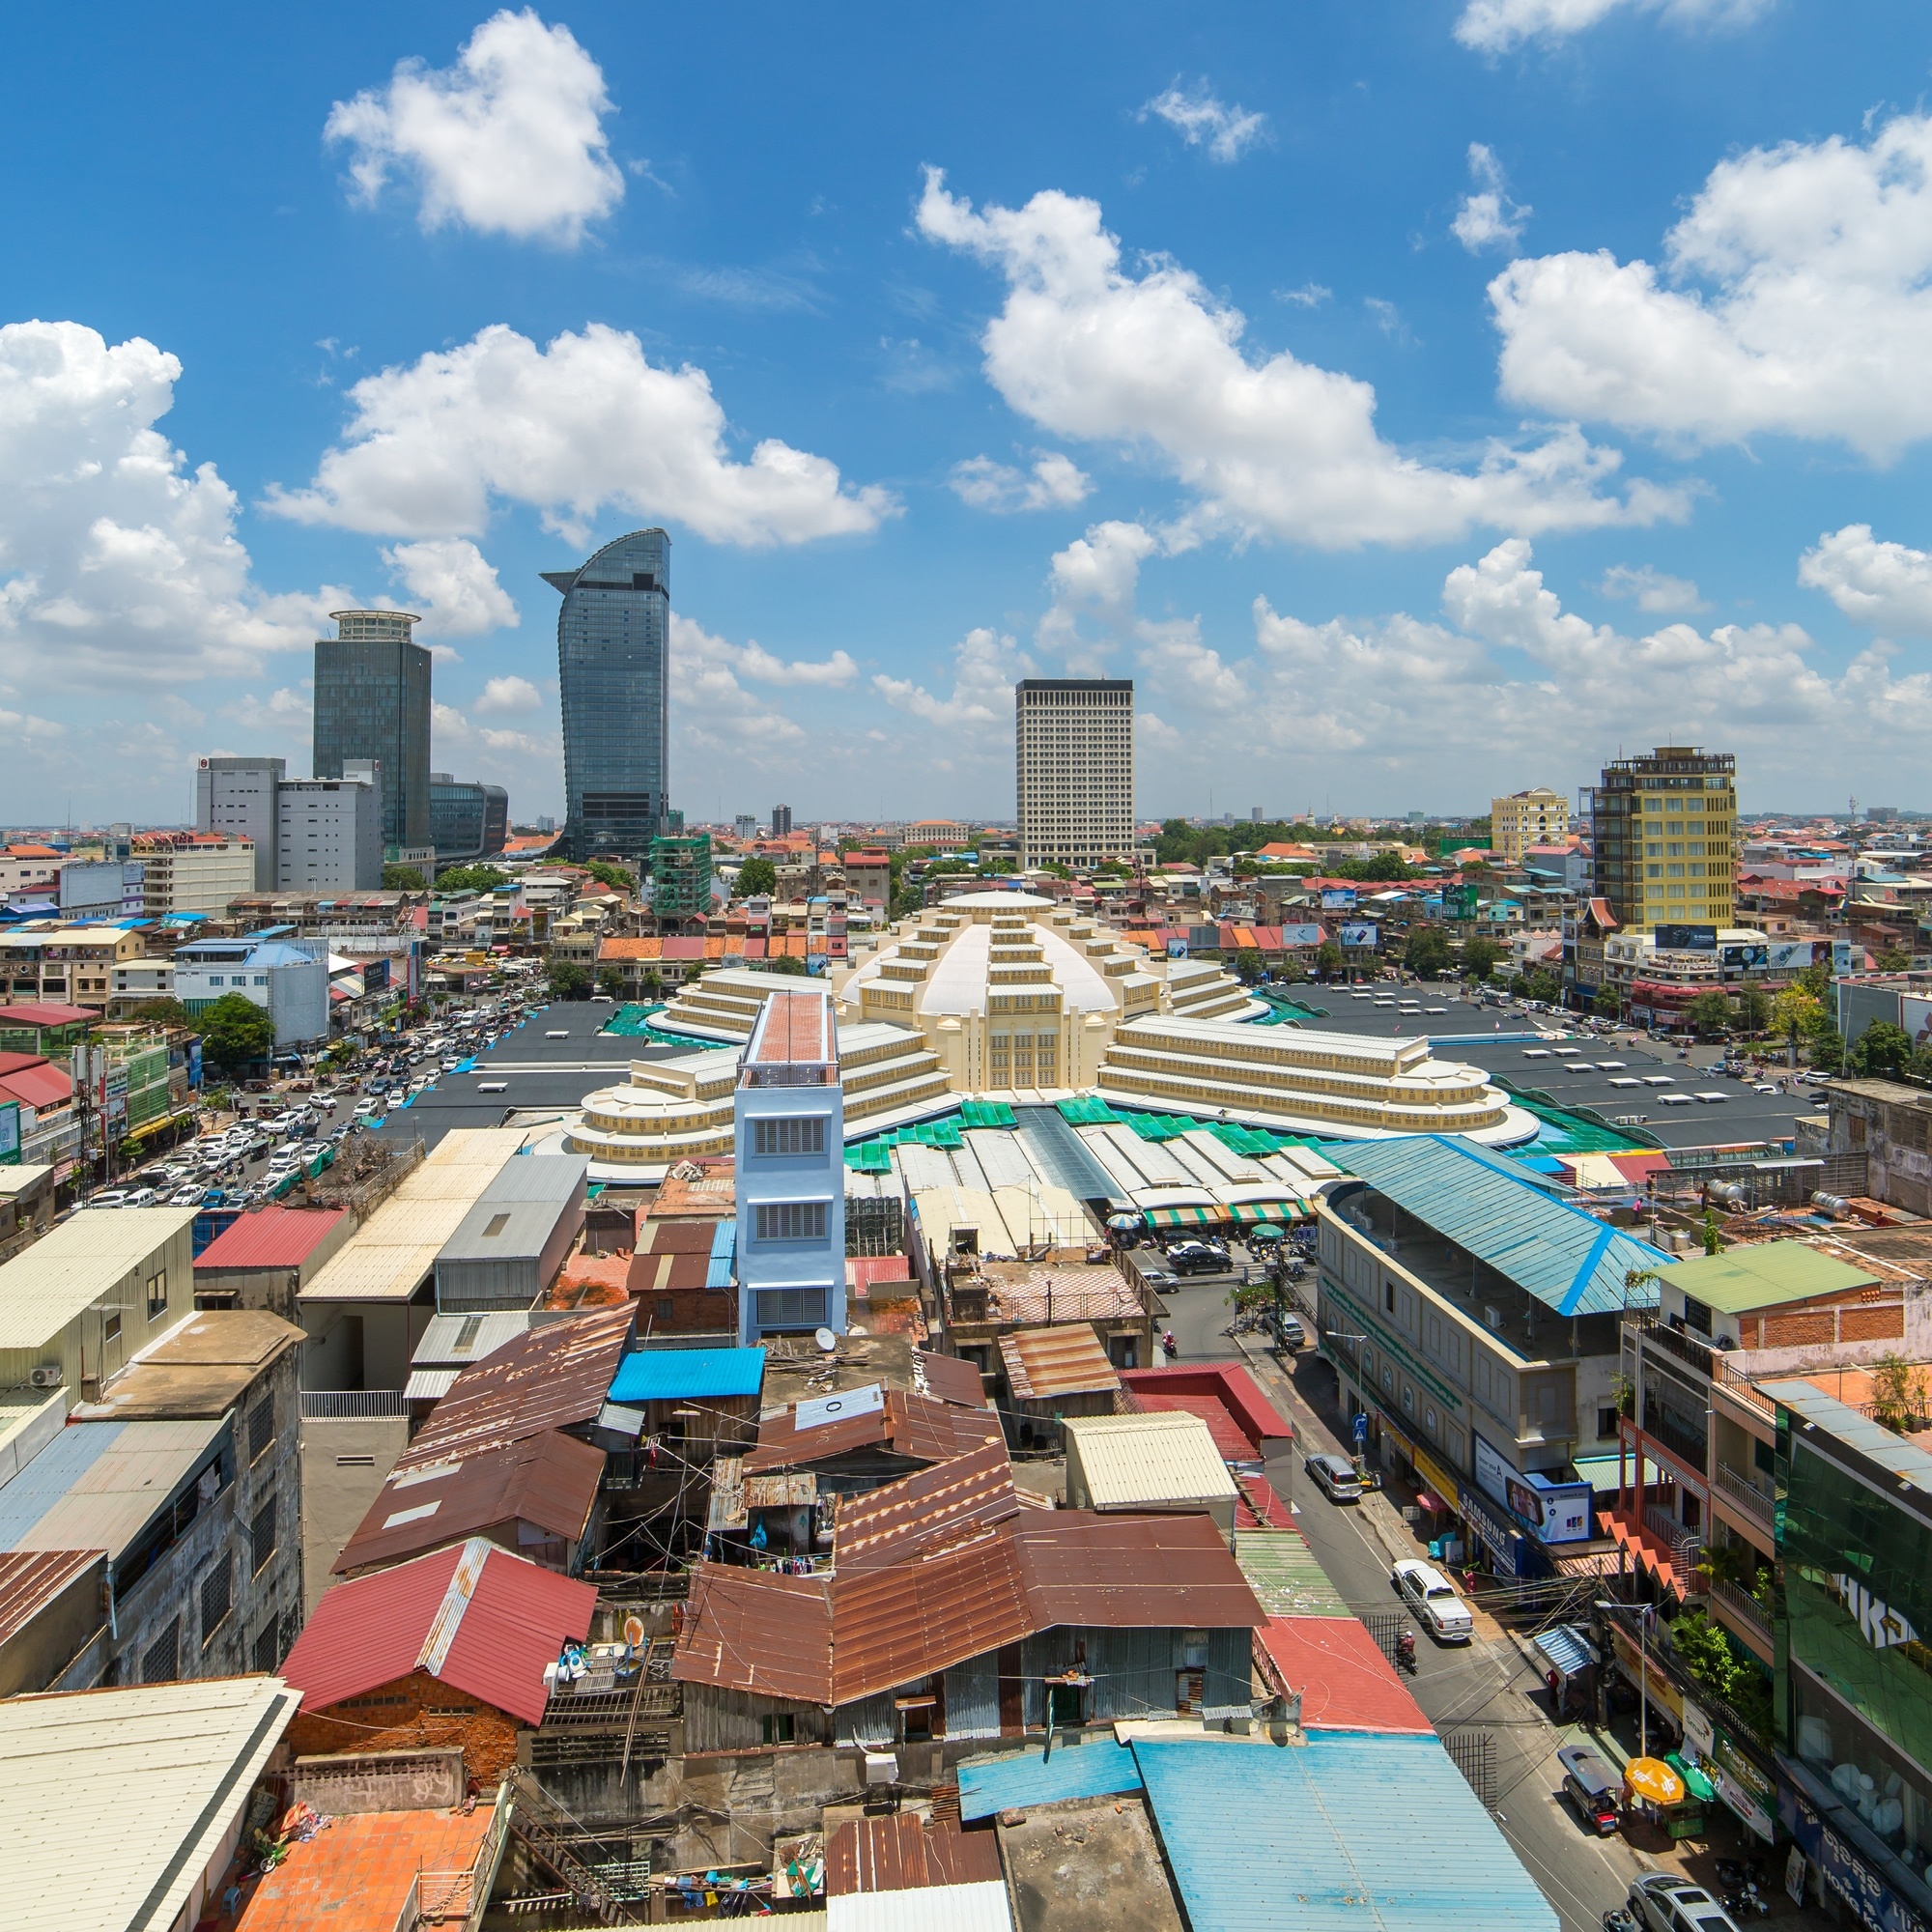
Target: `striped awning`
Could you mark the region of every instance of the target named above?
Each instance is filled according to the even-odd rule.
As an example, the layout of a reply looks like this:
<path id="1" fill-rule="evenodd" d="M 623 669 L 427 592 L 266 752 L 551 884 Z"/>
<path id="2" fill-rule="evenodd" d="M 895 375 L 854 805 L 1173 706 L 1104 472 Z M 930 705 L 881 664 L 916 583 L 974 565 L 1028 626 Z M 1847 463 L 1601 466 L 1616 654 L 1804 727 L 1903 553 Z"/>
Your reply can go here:
<path id="1" fill-rule="evenodd" d="M 1228 1217 L 1225 1210 L 1198 1206 L 1166 1207 L 1144 1209 L 1146 1221 L 1155 1227 L 1172 1227 L 1197 1225 L 1214 1225 Z"/>
<path id="2" fill-rule="evenodd" d="M 1295 1198 L 1284 1198 L 1276 1201 L 1245 1202 L 1235 1205 L 1226 1211 L 1236 1223 L 1251 1224 L 1265 1221 L 1281 1222 L 1313 1218 L 1307 1203 Z"/>

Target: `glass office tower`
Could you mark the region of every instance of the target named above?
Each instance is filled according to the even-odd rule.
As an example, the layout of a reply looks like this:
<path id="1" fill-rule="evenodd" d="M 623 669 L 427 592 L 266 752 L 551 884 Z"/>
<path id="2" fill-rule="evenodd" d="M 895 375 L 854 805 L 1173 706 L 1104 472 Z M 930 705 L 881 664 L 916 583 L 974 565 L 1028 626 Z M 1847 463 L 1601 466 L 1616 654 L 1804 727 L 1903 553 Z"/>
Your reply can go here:
<path id="1" fill-rule="evenodd" d="M 339 629 L 337 639 L 316 640 L 314 668 L 313 775 L 318 780 L 342 780 L 345 759 L 375 762 L 382 798 L 383 839 L 385 849 L 420 849 L 430 846 L 431 652 L 412 640 L 412 628 L 420 618 L 405 611 L 384 610 L 330 612 Z"/>
<path id="2" fill-rule="evenodd" d="M 496 857 L 502 852 L 508 834 L 507 794 L 505 788 L 477 781 L 459 781 L 449 773 L 432 772 L 430 781 L 432 839 L 440 866 Z"/>
<path id="3" fill-rule="evenodd" d="M 668 810 L 668 535 L 659 527 L 629 534 L 600 549 L 580 570 L 542 574 L 564 596 L 558 621 L 558 653 L 566 790 L 566 837 L 571 857 L 582 860 L 596 854 L 646 856 Z"/>

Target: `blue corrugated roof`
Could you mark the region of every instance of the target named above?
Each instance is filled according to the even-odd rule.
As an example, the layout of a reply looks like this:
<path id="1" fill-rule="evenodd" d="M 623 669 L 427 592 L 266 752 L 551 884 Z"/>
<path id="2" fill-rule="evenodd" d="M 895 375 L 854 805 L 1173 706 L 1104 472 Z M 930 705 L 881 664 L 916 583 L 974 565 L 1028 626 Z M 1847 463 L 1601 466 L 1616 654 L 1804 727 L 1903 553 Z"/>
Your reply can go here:
<path id="1" fill-rule="evenodd" d="M 1421 1135 L 1329 1149 L 1330 1157 L 1411 1214 L 1563 1316 L 1655 1307 L 1659 1293 L 1654 1283 L 1626 1291 L 1627 1272 L 1666 1266 L 1673 1257 L 1555 1198 L 1512 1163 L 1459 1139 Z"/>
<path id="2" fill-rule="evenodd" d="M 1133 1752 L 1109 1740 L 1055 1748 L 1048 1758 L 1032 1749 L 958 1764 L 960 1817 L 969 1823 L 1003 1810 L 1140 1790 L 1142 1776 Z"/>
<path id="3" fill-rule="evenodd" d="M 646 1349 L 624 1356 L 610 1390 L 611 1400 L 623 1404 L 711 1397 L 754 1396 L 761 1390 L 766 1350 L 756 1348 Z"/>
<path id="4" fill-rule="evenodd" d="M 722 1290 L 731 1286 L 735 1264 L 736 1219 L 724 1219 L 715 1230 L 707 1267 L 706 1290 Z"/>
<path id="5" fill-rule="evenodd" d="M 1287 1748 L 1222 1739 L 1138 1741 L 1132 1747 L 1193 1932 L 1557 1932 L 1558 1918 L 1435 1737 L 1312 1733 L 1305 1747 Z"/>
<path id="6" fill-rule="evenodd" d="M 61 1431 L 21 1471 L 0 1488 L 0 1549 L 12 1549 L 105 1456 L 128 1426 L 125 1423 L 72 1424 Z"/>

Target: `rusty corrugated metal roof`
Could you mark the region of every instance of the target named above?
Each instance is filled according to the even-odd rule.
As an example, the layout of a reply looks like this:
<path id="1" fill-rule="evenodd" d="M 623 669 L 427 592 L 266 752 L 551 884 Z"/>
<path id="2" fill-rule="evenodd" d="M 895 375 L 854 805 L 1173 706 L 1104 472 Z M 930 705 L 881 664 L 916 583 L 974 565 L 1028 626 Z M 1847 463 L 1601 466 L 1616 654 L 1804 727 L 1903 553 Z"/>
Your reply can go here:
<path id="1" fill-rule="evenodd" d="M 916 1543 L 896 1560 L 804 1579 L 701 1562 L 695 1576 L 691 1607 L 672 1671 L 677 1678 L 775 1696 L 839 1705 L 905 1685 L 1051 1628 L 1257 1628 L 1265 1616 L 1212 1520 L 1205 1516 L 1137 1517 L 1026 1511 L 953 1548 L 922 1554 Z"/>
<path id="2" fill-rule="evenodd" d="M 1004 1441 L 990 1441 L 966 1454 L 914 1473 L 862 1496 L 841 1501 L 835 1527 L 835 1565 L 841 1575 L 893 1562 L 976 1534 L 1020 1512 Z"/>
<path id="3" fill-rule="evenodd" d="M 1086 1322 L 1075 1322 L 1047 1327 L 1019 1330 L 1000 1335 L 999 1344 L 1013 1395 L 1020 1400 L 1050 1401 L 1069 1394 L 1118 1392 L 1122 1382 L 1094 1328 Z"/>
<path id="4" fill-rule="evenodd" d="M 87 1571 L 105 1563 L 105 1550 L 18 1550 L 0 1552 L 0 1644 L 17 1634 Z"/>
<path id="5" fill-rule="evenodd" d="M 982 1408 L 987 1406 L 981 1373 L 975 1365 L 960 1358 L 927 1350 L 915 1350 L 913 1356 L 915 1383 L 923 1382 L 923 1392 L 936 1399 L 961 1406 Z"/>
<path id="6" fill-rule="evenodd" d="M 879 1409 L 801 1431 L 795 1428 L 796 1407 L 761 1420 L 758 1444 L 746 1459 L 745 1473 L 749 1476 L 776 1469 L 823 1462 L 853 1451 L 875 1446 L 910 1462 L 940 1463 L 989 1442 L 1003 1441 L 999 1421 L 988 1409 L 968 1409 L 952 1404 L 889 1389 Z"/>
<path id="7" fill-rule="evenodd" d="M 549 1432 L 594 1421 L 605 1401 L 630 1335 L 634 1311 L 627 1305 L 548 1321 L 465 1371 L 432 1411 L 427 1424 L 397 1460 L 397 1473 L 468 1458 Z"/>
<path id="8" fill-rule="evenodd" d="M 825 1890 L 827 1897 L 1003 1881 L 1003 1873 L 997 1841 L 990 1830 L 965 1833 L 957 1824 L 901 1811 L 893 1815 L 863 1818 L 840 1825 L 827 1841 L 825 1855 Z"/>
<path id="9" fill-rule="evenodd" d="M 574 1541 L 583 1536 L 605 1468 L 604 1452 L 554 1430 L 515 1443 L 480 1448 L 459 1459 L 432 1458 L 395 1468 L 332 1568 L 338 1575 L 394 1563 L 423 1551 L 518 1520 L 530 1522 L 553 1536 Z"/>

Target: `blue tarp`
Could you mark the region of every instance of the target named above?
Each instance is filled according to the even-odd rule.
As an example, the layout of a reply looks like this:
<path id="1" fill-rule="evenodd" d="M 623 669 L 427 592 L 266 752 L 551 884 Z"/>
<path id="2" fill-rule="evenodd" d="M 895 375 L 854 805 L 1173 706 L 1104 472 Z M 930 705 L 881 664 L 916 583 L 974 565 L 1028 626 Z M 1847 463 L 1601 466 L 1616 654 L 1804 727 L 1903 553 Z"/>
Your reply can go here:
<path id="1" fill-rule="evenodd" d="M 766 1350 L 755 1348 L 646 1349 L 625 1355 L 610 1389 L 610 1400 L 630 1406 L 650 1401 L 757 1395 L 761 1389 Z"/>
<path id="2" fill-rule="evenodd" d="M 728 1218 L 721 1221 L 714 1233 L 707 1267 L 706 1290 L 723 1290 L 731 1286 L 735 1267 L 736 1221 Z"/>
<path id="3" fill-rule="evenodd" d="M 1109 1741 L 1056 1747 L 1049 1758 L 1032 1749 L 957 1765 L 961 1820 L 969 1823 L 1003 1810 L 1141 1790 L 1142 1775 L 1132 1751 Z"/>

